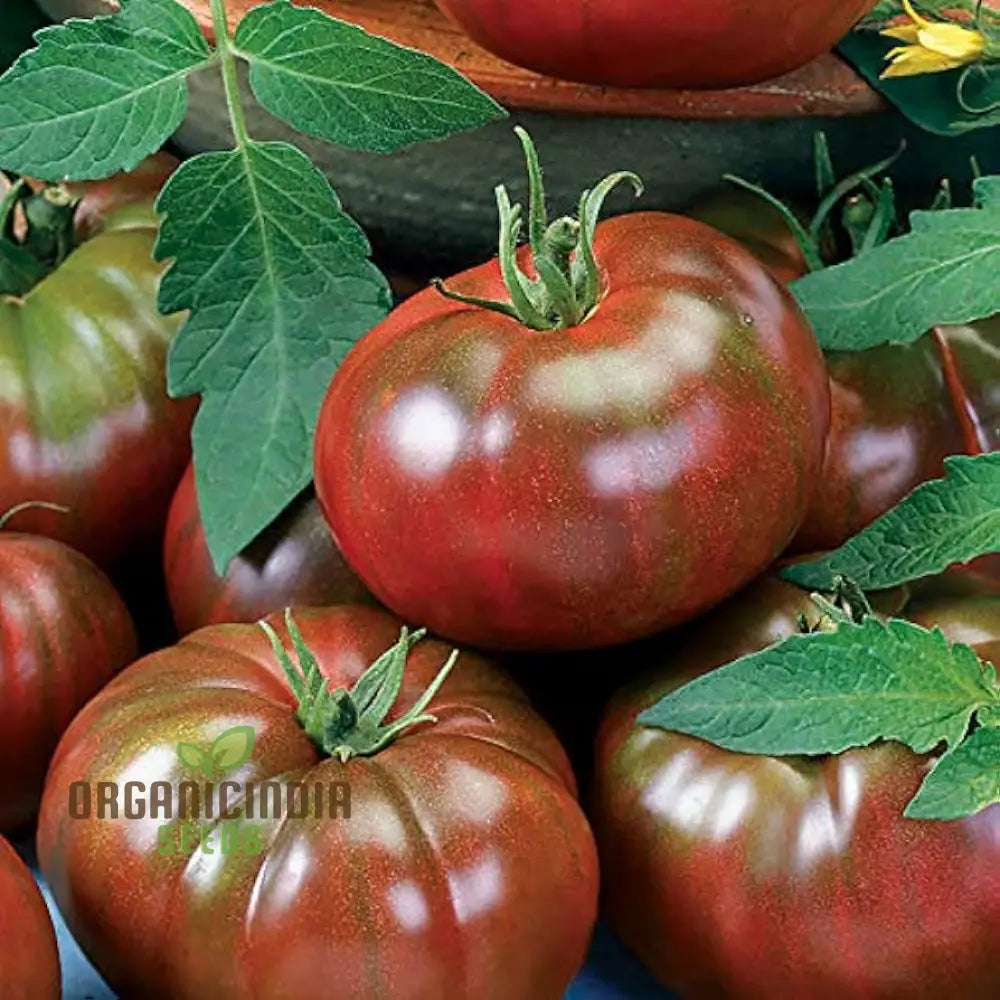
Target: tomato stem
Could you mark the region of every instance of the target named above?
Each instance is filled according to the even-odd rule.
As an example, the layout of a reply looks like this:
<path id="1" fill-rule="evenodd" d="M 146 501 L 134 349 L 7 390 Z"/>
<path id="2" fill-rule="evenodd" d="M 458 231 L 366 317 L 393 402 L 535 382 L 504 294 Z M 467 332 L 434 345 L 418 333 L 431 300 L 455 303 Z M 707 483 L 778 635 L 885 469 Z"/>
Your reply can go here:
<path id="1" fill-rule="evenodd" d="M 604 202 L 613 188 L 624 181 L 631 183 L 638 197 L 643 189 L 641 180 L 631 172 L 618 172 L 604 179 L 591 191 L 585 191 L 580 200 L 579 219 L 562 217 L 549 224 L 542 173 L 535 147 L 527 132 L 519 127 L 514 130 L 523 146 L 529 182 L 528 239 L 529 259 L 538 277 L 530 278 L 519 265 L 518 242 L 523 226 L 522 205 L 511 203 L 507 189 L 501 184 L 495 190 L 499 219 L 499 266 L 510 301 L 490 300 L 466 295 L 448 288 L 438 279 L 432 283 L 441 294 L 452 300 L 505 315 L 536 331 L 570 328 L 584 322 L 596 307 L 602 295 L 601 274 L 593 246 L 597 220 Z"/>
<path id="2" fill-rule="evenodd" d="M 425 711 L 456 664 L 459 653 L 454 650 L 434 679 L 410 710 L 393 722 L 385 722 L 400 693 L 409 652 L 426 635 L 426 630 L 411 631 L 403 626 L 398 641 L 375 660 L 350 689 L 340 688 L 331 690 L 314 655 L 307 645 L 290 611 L 286 611 L 285 622 L 298 663 L 294 662 L 274 629 L 265 621 L 259 623 L 269 640 L 298 703 L 298 719 L 308 735 L 323 752 L 344 762 L 355 756 L 375 755 L 414 726 L 438 721 Z"/>
<path id="3" fill-rule="evenodd" d="M 211 9 L 216 48 L 219 56 L 228 112 L 236 146 L 242 150 L 249 144 L 250 138 L 240 97 L 235 52 L 229 31 L 225 0 L 211 0 Z"/>

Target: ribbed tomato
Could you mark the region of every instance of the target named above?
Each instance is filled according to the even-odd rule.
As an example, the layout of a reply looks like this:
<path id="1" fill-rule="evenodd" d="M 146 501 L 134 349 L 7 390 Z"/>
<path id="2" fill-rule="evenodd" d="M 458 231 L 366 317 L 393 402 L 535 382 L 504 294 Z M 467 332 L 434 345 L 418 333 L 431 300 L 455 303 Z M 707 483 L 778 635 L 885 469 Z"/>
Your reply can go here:
<path id="1" fill-rule="evenodd" d="M 602 85 L 714 88 L 757 83 L 801 66 L 832 47 L 875 4 L 875 0 L 767 0 L 763 3 L 734 0 L 566 0 L 542 3 L 525 0 L 435 0 L 438 6 L 482 46 L 510 62 L 557 77 Z"/>
<path id="2" fill-rule="evenodd" d="M 348 567 L 334 542 L 313 493 L 301 497 L 241 554 L 231 561 L 223 577 L 216 572 L 208 549 L 198 508 L 193 466 L 189 466 L 175 493 L 167 521 L 163 557 L 168 595 L 176 627 L 182 635 L 209 624 L 253 621 L 290 606 L 324 605 L 363 602 L 371 596 Z"/>
<path id="3" fill-rule="evenodd" d="M 60 968 L 55 934 L 45 903 L 29 870 L 8 842 L 0 835 L 0 999 L 5 1000 L 58 1000 L 61 996 Z"/>
<path id="4" fill-rule="evenodd" d="M 130 617 L 120 597 L 100 570 L 81 554 L 52 539 L 0 531 L 0 831 L 10 831 L 25 826 L 35 814 L 50 756 L 65 728 L 84 704 L 135 656 L 136 640 Z"/>
<path id="5" fill-rule="evenodd" d="M 932 762 L 892 742 L 828 757 L 784 758 L 736 754 L 687 736 L 636 726 L 636 715 L 684 681 L 793 633 L 800 613 L 815 621 L 817 613 L 806 592 L 767 576 L 695 625 L 683 638 L 661 646 L 659 667 L 649 677 L 621 695 L 609 711 L 598 735 L 592 812 L 600 849 L 603 899 L 609 918 L 624 941 L 654 973 L 688 1000 L 804 998 L 811 1000 L 946 1000 L 1000 995 L 1000 971 L 995 952 L 1000 930 L 1000 805 L 958 822 L 905 820 L 903 812 Z M 941 628 L 950 639 L 973 642 L 981 656 L 1000 661 L 1000 593 L 995 582 L 965 574 L 884 595 L 883 610 Z"/>
<path id="6" fill-rule="evenodd" d="M 372 607 L 296 610 L 294 620 L 318 664 L 318 701 L 301 693 L 302 677 L 284 669 L 260 626 L 214 625 L 144 659 L 121 674 L 84 709 L 62 739 L 47 780 L 38 837 L 40 863 L 63 915 L 90 957 L 118 993 L 153 1000 L 330 1000 L 559 1000 L 583 961 L 596 912 L 597 872 L 593 839 L 575 797 L 574 779 L 563 750 L 522 693 L 498 668 L 465 652 L 438 689 L 449 647 L 400 635 L 400 622 Z M 165 783 L 166 799 L 179 802 L 182 782 L 199 782 L 198 746 L 213 748 L 233 733 L 253 733 L 252 753 L 227 758 L 229 819 L 198 804 L 188 816 L 195 833 L 185 847 L 185 829 L 148 811 L 139 818 L 99 819 L 96 802 L 100 782 L 117 782 L 119 807 Z M 294 809 L 290 781 L 309 789 L 347 783 L 350 813 Z M 90 818 L 71 818 L 70 801 L 79 781 L 95 791 Z M 286 788 L 277 806 L 262 791 L 270 779 Z M 286 629 L 274 618 L 275 638 L 288 643 Z M 213 841 L 199 841 L 201 824 Z"/>
<path id="7" fill-rule="evenodd" d="M 403 303 L 352 350 L 331 382 L 316 428 L 316 492 L 347 561 L 376 596 L 396 613 L 457 641 L 490 648 L 586 648 L 623 642 L 675 625 L 728 595 L 765 568 L 797 531 L 818 475 L 829 418 L 829 395 L 821 353 L 793 299 L 745 249 L 706 225 L 668 214 L 636 213 L 593 225 L 599 205 L 590 205 L 587 226 L 556 219 L 547 232 L 562 234 L 564 259 L 540 242 L 515 254 L 510 216 L 503 219 L 502 257 L 448 281 L 448 296 L 430 288 Z M 526 297 L 513 275 L 519 261 L 527 283 L 542 254 L 548 276 Z"/>
<path id="8" fill-rule="evenodd" d="M 35 508 L 18 516 L 17 528 L 63 540 L 106 567 L 143 544 L 159 540 L 172 492 L 189 458 L 193 400 L 168 400 L 165 382 L 165 356 L 181 318 L 165 318 L 156 311 L 156 293 L 162 266 L 153 261 L 152 248 L 158 226 L 151 199 L 176 162 L 165 156 L 147 162 L 133 175 L 73 188 L 82 199 L 76 214 L 76 248 L 24 295 L 0 295 L 0 513 L 26 501 L 45 501 L 69 508 L 65 515 Z"/>

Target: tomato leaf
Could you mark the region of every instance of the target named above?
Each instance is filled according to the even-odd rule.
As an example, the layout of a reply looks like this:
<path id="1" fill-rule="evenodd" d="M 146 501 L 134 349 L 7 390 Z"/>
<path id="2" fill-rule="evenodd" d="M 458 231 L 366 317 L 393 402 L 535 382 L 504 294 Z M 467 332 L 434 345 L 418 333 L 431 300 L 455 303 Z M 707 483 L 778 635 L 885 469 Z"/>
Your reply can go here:
<path id="1" fill-rule="evenodd" d="M 959 745 L 942 756 L 937 762 L 905 810 L 904 815 L 913 819 L 950 820 L 974 814 L 991 805 L 1000 803 L 1000 728 L 981 726 Z"/>
<path id="2" fill-rule="evenodd" d="M 935 325 L 964 323 L 1000 312 L 1000 283 L 995 279 L 1000 267 L 1000 175 L 976 179 L 974 189 L 978 207 L 911 213 L 911 233 L 889 241 L 852 260 L 812 273 L 794 282 L 790 287 L 810 320 L 823 350 L 862 350 L 888 343 L 907 343 L 916 340 Z"/>
<path id="3" fill-rule="evenodd" d="M 211 53 L 192 15 L 174 0 L 123 0 L 118 14 L 44 28 L 36 34 L 37 48 L 25 53 L 0 80 L 0 167 L 51 181 L 104 178 L 118 171 L 133 169 L 143 158 L 158 150 L 179 126 L 187 110 L 187 75 L 208 61 Z"/>
<path id="4" fill-rule="evenodd" d="M 46 24 L 46 20 L 32 0 L 4 0 L 4 11 L 3 30 L 0 34 L 0 72 L 5 71 L 23 51 L 30 47 L 33 33 Z"/>
<path id="5" fill-rule="evenodd" d="M 240 766 L 248 761 L 253 751 L 255 739 L 255 730 L 250 725 L 241 725 L 229 729 L 220 734 L 213 743 L 210 754 L 214 769 L 218 772 L 230 771 Z"/>
<path id="6" fill-rule="evenodd" d="M 200 746 L 190 743 L 182 742 L 177 745 L 177 753 L 180 760 L 185 766 L 194 770 L 204 771 L 205 767 L 210 761 L 210 756 Z"/>
<path id="7" fill-rule="evenodd" d="M 163 189 L 156 206 L 164 215 L 155 251 L 158 259 L 174 258 L 160 285 L 160 309 L 166 313 L 187 309 L 191 313 L 172 346 L 167 368 L 172 395 L 203 394 L 193 434 L 199 502 L 214 563 L 220 572 L 309 482 L 312 471 L 312 435 L 323 393 L 340 359 L 360 336 L 385 315 L 391 302 L 387 281 L 368 259 L 370 247 L 363 233 L 345 213 L 325 177 L 300 151 L 286 144 L 249 142 L 235 151 L 203 154 L 184 163 Z"/>
<path id="8" fill-rule="evenodd" d="M 837 576 L 846 576 L 866 590 L 883 589 L 936 573 L 955 563 L 963 563 L 985 554 L 1000 551 L 1000 452 L 976 456 L 953 456 L 945 460 L 945 477 L 921 484 L 898 504 L 836 550 L 816 560 L 785 567 L 780 575 L 804 588 L 830 590 Z"/>
<path id="9" fill-rule="evenodd" d="M 250 64 L 250 84 L 261 105 L 300 131 L 357 149 L 386 153 L 417 141 L 439 138 L 459 130 L 475 127 L 506 114 L 493 100 L 446 65 L 422 53 L 409 50 L 314 9 L 293 7 L 288 0 L 278 0 L 255 7 L 243 19 L 235 35 L 235 49 Z"/>
<path id="10" fill-rule="evenodd" d="M 883 739 L 900 741 L 921 753 L 943 742 L 953 746 L 962 740 L 977 709 L 1000 704 L 1000 693 L 992 665 L 982 663 L 969 646 L 948 643 L 939 630 L 929 631 L 901 619 L 884 623 L 871 616 L 859 624 L 842 623 L 836 630 L 795 635 L 772 647 L 741 658 L 678 689 L 639 716 L 638 723 L 693 735 L 734 751 L 763 754 L 832 754 Z"/>
<path id="11" fill-rule="evenodd" d="M 880 75 L 886 66 L 886 54 L 901 43 L 897 40 L 884 37 L 874 30 L 855 31 L 840 42 L 839 51 L 857 70 L 869 84 L 881 93 L 901 111 L 910 121 L 929 132 L 941 135 L 960 135 L 976 129 L 994 126 L 1000 122 L 1000 106 L 994 107 L 1000 99 L 1000 66 L 988 63 L 970 72 L 962 69 L 916 76 L 880 79 Z M 923 12 L 929 12 L 933 9 L 926 2 L 916 6 Z M 937 9 L 953 8 L 958 5 L 949 1 Z M 886 16 L 902 12 L 897 4 L 897 9 Z"/>

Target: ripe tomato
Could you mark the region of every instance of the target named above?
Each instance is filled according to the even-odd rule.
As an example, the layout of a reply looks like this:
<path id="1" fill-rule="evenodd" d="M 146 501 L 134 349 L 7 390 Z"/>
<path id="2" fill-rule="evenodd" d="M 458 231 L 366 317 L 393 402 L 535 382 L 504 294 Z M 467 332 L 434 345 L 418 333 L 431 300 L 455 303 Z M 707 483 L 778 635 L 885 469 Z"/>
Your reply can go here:
<path id="1" fill-rule="evenodd" d="M 751 5 L 742 0 L 575 0 L 545 3 L 503 0 L 435 0 L 437 6 L 484 48 L 515 64 L 560 78 L 604 85 L 707 89 L 752 84 L 797 68 L 830 49 L 874 4 L 874 0 L 775 0 Z"/>
<path id="2" fill-rule="evenodd" d="M 905 820 L 902 812 L 927 772 L 929 760 L 890 742 L 829 757 L 781 758 L 736 754 L 691 737 L 635 726 L 635 716 L 681 682 L 792 633 L 799 612 L 816 615 L 807 594 L 775 578 L 766 576 L 693 627 L 682 644 L 661 647 L 659 672 L 621 695 L 606 716 L 598 736 L 593 812 L 602 865 L 602 892 L 609 918 L 625 942 L 655 974 L 689 1000 L 803 998 L 810 1000 L 928 1000 L 999 995 L 1000 975 L 994 952 L 1000 929 L 1000 805 L 961 821 L 937 822 Z M 980 590 L 971 575 L 884 595 L 888 611 L 941 627 L 950 638 L 975 641 L 981 655 L 1000 660 L 1000 594 L 995 583 Z"/>
<path id="3" fill-rule="evenodd" d="M 55 935 L 45 903 L 29 870 L 8 842 L 0 836 L 0 996 L 5 1000 L 59 1000 L 61 993 L 60 968 Z"/>
<path id="4" fill-rule="evenodd" d="M 52 765 L 42 806 L 38 842 L 41 867 L 74 934 L 109 982 L 120 994 L 174 1000 L 272 1000 L 276 998 L 358 1000 L 558 1000 L 583 961 L 596 912 L 597 872 L 593 840 L 575 796 L 575 782 L 562 748 L 516 686 L 491 663 L 465 653 L 427 708 L 435 716 L 375 753 L 346 760 L 321 750 L 296 717 L 297 701 L 262 630 L 250 624 L 209 627 L 133 665 L 89 703 L 64 736 Z M 204 808 L 195 811 L 193 840 L 161 818 L 125 819 L 69 818 L 72 783 L 165 782 L 176 802 L 180 783 L 200 777 L 178 753 L 178 743 L 210 746 L 234 726 L 252 726 L 256 745 L 232 776 L 231 805 L 255 804 L 254 820 L 216 820 L 206 826 L 213 842 L 198 839 Z M 348 686 L 398 638 L 400 622 L 372 607 L 297 610 L 295 620 L 331 687 Z M 262 782 L 279 778 L 313 787 L 339 781 L 349 784 L 350 816 L 291 816 L 291 794 L 261 819 Z M 436 676 L 449 650 L 439 642 L 423 641 L 411 650 L 390 721 L 401 718 Z"/>
<path id="5" fill-rule="evenodd" d="M 797 530 L 818 474 L 829 417 L 827 378 L 815 340 L 793 301 L 748 252 L 715 230 L 679 216 L 642 212 L 598 224 L 593 246 L 604 290 L 583 321 L 563 329 L 535 330 L 510 317 L 427 290 L 406 301 L 352 350 L 330 385 L 317 426 L 315 476 L 318 496 L 344 556 L 374 594 L 397 613 L 452 639 L 492 648 L 583 648 L 619 643 L 661 630 L 715 603 L 763 570 Z M 454 292 L 492 300 L 506 292 L 496 259 L 448 282 Z M 518 258 L 528 267 L 529 247 Z"/>
<path id="6" fill-rule="evenodd" d="M 314 495 L 302 496 L 239 556 L 232 560 L 224 576 L 217 574 L 207 547 L 198 509 L 193 466 L 189 466 L 175 494 L 168 517 L 164 545 L 164 565 L 168 595 L 176 627 L 182 635 L 206 625 L 230 622 L 251 622 L 289 606 L 329 605 L 364 601 L 369 594 L 347 566 L 331 536 Z"/>
<path id="7" fill-rule="evenodd" d="M 3 531 L 0 535 L 0 765 L 0 830 L 10 831 L 28 824 L 36 810 L 49 760 L 64 729 L 80 709 L 112 676 L 135 657 L 136 641 L 132 624 L 123 602 L 105 576 L 85 557 L 55 540 Z"/>
<path id="8" fill-rule="evenodd" d="M 942 476 L 944 458 L 957 453 L 976 454 L 1000 448 L 1000 316 L 967 325 L 935 329 L 911 345 L 889 345 L 862 352 L 831 352 L 826 355 L 831 395 L 831 424 L 820 482 L 792 548 L 798 552 L 835 548 L 894 505 L 921 482 Z M 806 273 L 806 265 L 786 223 L 777 211 L 749 192 L 734 191 L 694 207 L 691 214 L 739 240 L 767 266 L 778 280 L 787 283 Z"/>
<path id="9" fill-rule="evenodd" d="M 47 501 L 68 507 L 66 514 L 34 509 L 20 514 L 17 527 L 65 541 L 106 567 L 145 543 L 159 540 L 172 492 L 189 458 L 193 401 L 168 399 L 165 384 L 165 355 L 180 318 L 164 318 L 156 310 L 156 292 L 162 266 L 151 259 L 157 224 L 151 200 L 175 161 L 165 156 L 143 164 L 134 175 L 75 187 L 83 199 L 76 215 L 77 248 L 23 297 L 0 296 L 0 489 L 0 513 L 26 501 Z"/>

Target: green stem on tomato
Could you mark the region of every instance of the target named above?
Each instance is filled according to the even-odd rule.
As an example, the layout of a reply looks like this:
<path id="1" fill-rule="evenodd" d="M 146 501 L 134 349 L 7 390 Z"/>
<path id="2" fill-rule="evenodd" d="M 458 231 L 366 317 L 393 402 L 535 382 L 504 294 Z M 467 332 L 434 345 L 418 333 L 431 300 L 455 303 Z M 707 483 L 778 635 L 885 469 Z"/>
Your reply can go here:
<path id="1" fill-rule="evenodd" d="M 518 240 L 523 227 L 522 206 L 511 204 L 506 188 L 502 184 L 496 188 L 499 223 L 499 265 L 509 301 L 472 297 L 446 287 L 438 279 L 432 284 L 443 295 L 452 300 L 505 315 L 536 331 L 570 328 L 584 322 L 597 306 L 603 292 L 600 272 L 593 245 L 597 220 L 606 197 L 614 187 L 625 181 L 631 183 L 637 196 L 643 192 L 642 182 L 635 174 L 626 172 L 615 173 L 582 195 L 578 219 L 564 217 L 548 222 L 542 174 L 534 144 L 523 129 L 515 128 L 524 151 L 529 182 L 528 247 L 536 278 L 527 277 L 519 263 Z"/>
<path id="2" fill-rule="evenodd" d="M 293 663 L 291 656 L 273 628 L 265 621 L 258 623 L 268 638 L 298 703 L 297 717 L 304 730 L 321 752 L 345 762 L 353 757 L 375 755 L 414 726 L 438 721 L 425 711 L 453 668 L 459 653 L 455 649 L 417 702 L 405 714 L 391 723 L 386 720 L 400 694 L 409 652 L 425 635 L 425 630 L 411 631 L 404 627 L 397 642 L 374 661 L 351 688 L 331 690 L 291 614 L 288 610 L 284 619 L 297 662 Z"/>
<path id="3" fill-rule="evenodd" d="M 211 9 L 216 48 L 220 63 L 228 112 L 236 145 L 242 150 L 251 142 L 240 97 L 235 51 L 229 31 L 225 0 L 211 0 Z"/>

